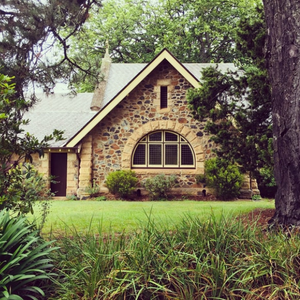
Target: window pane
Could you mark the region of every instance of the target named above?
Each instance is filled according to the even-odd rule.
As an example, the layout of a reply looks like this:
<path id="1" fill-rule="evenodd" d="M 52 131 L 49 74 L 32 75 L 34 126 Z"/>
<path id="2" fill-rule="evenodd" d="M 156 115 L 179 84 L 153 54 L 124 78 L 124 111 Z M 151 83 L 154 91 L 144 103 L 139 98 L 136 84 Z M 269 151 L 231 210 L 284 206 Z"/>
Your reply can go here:
<path id="1" fill-rule="evenodd" d="M 167 86 L 161 86 L 160 89 L 160 106 L 161 110 L 163 108 L 167 108 L 168 106 L 168 99 Z"/>
<path id="2" fill-rule="evenodd" d="M 165 135 L 165 141 L 176 141 L 178 140 L 178 136 L 175 134 L 168 132 L 166 132 Z"/>
<path id="3" fill-rule="evenodd" d="M 149 141 L 161 141 L 162 139 L 162 132 L 156 132 L 149 135 Z"/>
<path id="4" fill-rule="evenodd" d="M 145 165 L 146 163 L 146 145 L 144 144 L 139 144 L 136 149 L 133 160 L 133 165 Z"/>
<path id="5" fill-rule="evenodd" d="M 188 145 L 181 145 L 181 165 L 192 165 L 194 164 L 192 151 Z"/>
<path id="6" fill-rule="evenodd" d="M 173 165 L 177 166 L 178 164 L 178 149 L 177 145 L 167 145 L 169 144 L 165 145 L 165 164 L 168 165 Z"/>
<path id="7" fill-rule="evenodd" d="M 161 145 L 153 144 L 149 144 L 149 165 L 161 165 L 162 163 L 162 149 Z"/>

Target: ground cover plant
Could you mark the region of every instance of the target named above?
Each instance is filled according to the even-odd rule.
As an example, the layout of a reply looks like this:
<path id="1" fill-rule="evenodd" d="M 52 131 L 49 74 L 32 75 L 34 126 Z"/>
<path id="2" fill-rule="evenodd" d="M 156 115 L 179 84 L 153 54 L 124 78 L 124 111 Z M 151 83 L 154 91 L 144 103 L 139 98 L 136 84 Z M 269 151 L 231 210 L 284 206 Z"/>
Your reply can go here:
<path id="1" fill-rule="evenodd" d="M 295 299 L 300 297 L 299 279 L 300 273 L 300 241 L 298 232 L 289 232 L 289 235 L 280 231 L 264 231 L 255 224 L 245 224 L 242 218 L 229 216 L 216 218 L 213 214 L 205 220 L 197 217 L 187 216 L 179 221 L 171 232 L 168 227 L 158 224 L 153 220 L 152 215 L 148 215 L 148 222 L 141 224 L 141 228 L 131 233 L 115 236 L 113 232 L 103 232 L 103 228 L 99 227 L 97 235 L 92 232 L 80 233 L 74 228 L 71 239 L 66 236 L 58 240 L 60 251 L 55 252 L 56 268 L 60 270 L 58 280 L 54 282 L 56 294 L 51 296 L 55 299 L 190 299 Z"/>
<path id="2" fill-rule="evenodd" d="M 100 223 L 104 231 L 111 230 L 115 232 L 131 231 L 140 227 L 141 223 L 147 223 L 147 214 L 151 214 L 157 223 L 168 224 L 170 231 L 185 215 L 196 216 L 201 219 L 206 220 L 213 212 L 216 217 L 220 217 L 222 214 L 227 215 L 236 215 L 243 212 L 248 212 L 256 208 L 274 208 L 274 201 L 265 200 L 259 201 L 246 201 L 244 200 L 231 202 L 215 201 L 147 201 L 143 202 L 131 201 L 79 201 L 69 200 L 71 201 L 52 200 L 50 208 L 50 213 L 47 218 L 41 233 L 45 236 L 49 235 L 50 231 L 58 233 L 64 232 L 66 227 L 69 228 L 75 227 L 78 232 L 85 232 L 89 227 L 93 231 L 97 230 Z M 34 209 L 34 216 L 39 224 L 41 215 L 38 209 Z"/>

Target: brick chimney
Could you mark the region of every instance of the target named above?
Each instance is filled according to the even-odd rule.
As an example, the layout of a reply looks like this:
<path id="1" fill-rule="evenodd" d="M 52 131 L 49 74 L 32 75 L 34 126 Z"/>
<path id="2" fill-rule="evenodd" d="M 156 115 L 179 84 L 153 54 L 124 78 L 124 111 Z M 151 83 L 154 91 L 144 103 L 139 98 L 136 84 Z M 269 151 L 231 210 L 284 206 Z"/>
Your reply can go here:
<path id="1" fill-rule="evenodd" d="M 99 111 L 101 107 L 102 101 L 103 101 L 106 87 L 106 84 L 108 79 L 111 62 L 111 59 L 109 55 L 109 45 L 107 40 L 106 45 L 106 52 L 104 57 L 102 61 L 99 78 L 99 82 L 96 87 L 94 93 L 90 107 L 91 111 Z"/>

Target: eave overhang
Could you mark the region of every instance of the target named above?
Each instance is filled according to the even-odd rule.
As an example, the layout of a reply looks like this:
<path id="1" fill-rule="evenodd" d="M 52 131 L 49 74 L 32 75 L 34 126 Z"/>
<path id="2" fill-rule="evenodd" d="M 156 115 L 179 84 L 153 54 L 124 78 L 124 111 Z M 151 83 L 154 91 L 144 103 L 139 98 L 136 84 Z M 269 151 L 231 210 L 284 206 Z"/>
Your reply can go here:
<path id="1" fill-rule="evenodd" d="M 163 60 L 167 60 L 191 85 L 195 88 L 199 87 L 199 82 L 179 61 L 166 49 L 164 49 L 140 72 L 99 112 L 80 130 L 65 144 L 65 147 L 70 148 L 74 147 L 106 116 L 128 95 L 133 91 L 136 86 L 150 74 Z"/>

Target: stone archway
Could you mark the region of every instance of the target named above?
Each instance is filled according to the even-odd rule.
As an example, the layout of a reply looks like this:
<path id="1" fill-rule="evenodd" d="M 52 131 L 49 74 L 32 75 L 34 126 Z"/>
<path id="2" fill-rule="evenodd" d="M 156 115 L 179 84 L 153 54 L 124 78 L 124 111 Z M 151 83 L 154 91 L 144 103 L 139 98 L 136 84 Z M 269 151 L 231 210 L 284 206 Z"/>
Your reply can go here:
<path id="1" fill-rule="evenodd" d="M 139 128 L 129 137 L 122 153 L 122 169 L 131 169 L 131 157 L 134 149 L 136 145 L 142 137 L 149 133 L 153 131 L 160 130 L 168 130 L 173 131 L 183 136 L 190 144 L 194 151 L 196 160 L 196 169 L 197 173 L 204 173 L 204 154 L 202 144 L 202 138 L 197 136 L 195 132 L 189 127 L 174 121 L 167 120 L 169 121 L 161 120 L 163 121 L 155 121 L 149 122 L 145 124 Z"/>

